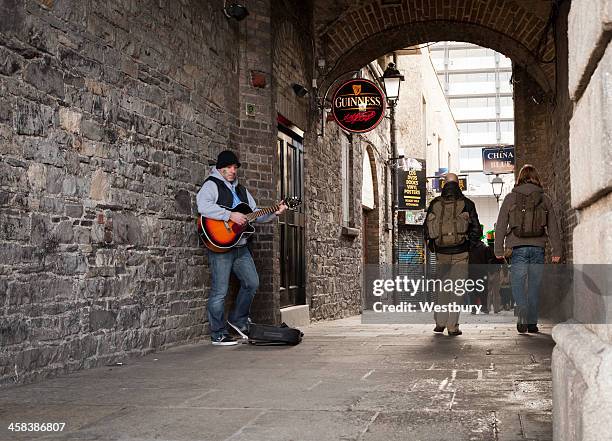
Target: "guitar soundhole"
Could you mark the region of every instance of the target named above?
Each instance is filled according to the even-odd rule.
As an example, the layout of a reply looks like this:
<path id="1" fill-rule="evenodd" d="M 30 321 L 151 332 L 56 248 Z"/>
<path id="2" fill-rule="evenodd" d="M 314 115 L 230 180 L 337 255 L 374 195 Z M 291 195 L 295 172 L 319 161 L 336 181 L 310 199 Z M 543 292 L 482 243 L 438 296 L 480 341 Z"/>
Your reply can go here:
<path id="1" fill-rule="evenodd" d="M 241 225 L 235 223 L 235 224 L 232 225 L 232 231 L 237 234 L 240 234 L 244 229 L 244 227 L 240 226 Z"/>

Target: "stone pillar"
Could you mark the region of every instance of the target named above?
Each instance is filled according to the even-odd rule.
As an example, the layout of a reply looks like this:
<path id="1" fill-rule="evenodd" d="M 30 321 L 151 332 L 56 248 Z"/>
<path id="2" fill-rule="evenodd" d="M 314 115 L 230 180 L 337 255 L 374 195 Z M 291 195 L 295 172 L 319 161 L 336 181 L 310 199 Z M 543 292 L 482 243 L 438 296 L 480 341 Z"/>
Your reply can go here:
<path id="1" fill-rule="evenodd" d="M 612 178 L 610 174 L 612 167 L 612 48 L 610 41 L 612 34 L 612 0 L 573 0 L 569 16 L 568 38 L 569 46 L 569 94 L 575 106 L 570 126 L 571 204 L 577 211 L 578 223 L 573 232 L 573 260 L 579 264 L 612 264 L 612 194 Z M 553 330 L 553 337 L 557 345 L 554 350 L 552 364 L 553 371 L 554 437 L 556 441 L 608 440 L 612 431 L 610 412 L 612 401 L 612 326 L 601 323 L 602 305 L 608 297 L 595 296 L 591 289 L 577 285 L 581 280 L 576 279 L 574 287 L 575 294 L 574 316 L 581 321 L 557 325 Z"/>

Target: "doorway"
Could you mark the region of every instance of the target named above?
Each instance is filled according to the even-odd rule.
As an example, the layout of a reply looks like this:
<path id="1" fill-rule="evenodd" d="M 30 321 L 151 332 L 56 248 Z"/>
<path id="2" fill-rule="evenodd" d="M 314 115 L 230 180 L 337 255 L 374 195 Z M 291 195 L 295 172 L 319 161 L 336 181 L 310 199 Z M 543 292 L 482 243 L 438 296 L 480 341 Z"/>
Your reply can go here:
<path id="1" fill-rule="evenodd" d="M 305 304 L 305 220 L 303 203 L 294 210 L 288 210 L 285 215 L 279 218 L 280 230 L 280 308 Z M 279 164 L 279 187 L 281 198 L 292 197 L 299 197 L 303 202 L 304 188 L 304 163 L 303 132 L 293 125 L 280 123 L 283 118 L 279 116 L 278 136 L 277 141 Z"/>

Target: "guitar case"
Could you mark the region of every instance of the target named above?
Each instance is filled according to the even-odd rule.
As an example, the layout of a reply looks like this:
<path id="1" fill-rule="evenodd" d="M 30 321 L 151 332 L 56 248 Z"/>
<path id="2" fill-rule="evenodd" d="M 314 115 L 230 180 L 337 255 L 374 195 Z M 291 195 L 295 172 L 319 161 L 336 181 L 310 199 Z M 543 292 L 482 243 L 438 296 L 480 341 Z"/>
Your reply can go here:
<path id="1" fill-rule="evenodd" d="M 300 343 L 304 334 L 298 329 L 289 327 L 287 324 L 283 323 L 279 326 L 272 325 L 251 323 L 249 326 L 248 340 L 250 344 L 257 345 L 296 345 Z"/>

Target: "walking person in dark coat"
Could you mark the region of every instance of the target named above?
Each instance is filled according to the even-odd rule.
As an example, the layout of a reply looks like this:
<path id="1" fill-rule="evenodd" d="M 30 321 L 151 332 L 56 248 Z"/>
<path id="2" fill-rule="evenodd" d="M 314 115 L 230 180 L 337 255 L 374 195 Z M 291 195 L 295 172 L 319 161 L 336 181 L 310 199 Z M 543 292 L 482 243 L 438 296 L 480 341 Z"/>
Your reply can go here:
<path id="1" fill-rule="evenodd" d="M 479 242 L 482 235 L 482 231 L 474 202 L 464 196 L 459 187 L 459 180 L 456 174 L 448 173 L 445 177 L 445 183 L 440 196 L 432 200 L 428 208 L 425 224 L 425 235 L 429 248 L 436 253 L 436 259 L 439 279 L 464 280 L 468 278 L 468 260 L 470 247 Z M 442 333 L 446 327 L 449 336 L 455 336 L 463 334 L 458 326 L 459 312 L 442 311 L 433 313 L 436 323 L 435 332 Z M 438 305 L 463 304 L 464 295 L 439 289 L 437 293 L 437 301 Z"/>

